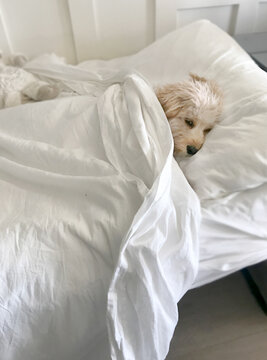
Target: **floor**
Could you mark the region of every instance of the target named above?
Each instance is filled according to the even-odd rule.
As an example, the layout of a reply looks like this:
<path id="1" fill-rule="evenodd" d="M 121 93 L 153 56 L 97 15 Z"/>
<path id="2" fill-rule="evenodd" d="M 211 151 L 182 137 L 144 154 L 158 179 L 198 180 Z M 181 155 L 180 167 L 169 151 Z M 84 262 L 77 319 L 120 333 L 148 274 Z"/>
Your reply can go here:
<path id="1" fill-rule="evenodd" d="M 223 279 L 197 289 L 192 290 L 186 294 L 180 303 L 179 308 L 180 319 L 173 338 L 168 356 L 165 360 L 267 360 L 267 317 L 258 305 L 254 297 L 250 292 L 242 274 L 239 272 Z"/>

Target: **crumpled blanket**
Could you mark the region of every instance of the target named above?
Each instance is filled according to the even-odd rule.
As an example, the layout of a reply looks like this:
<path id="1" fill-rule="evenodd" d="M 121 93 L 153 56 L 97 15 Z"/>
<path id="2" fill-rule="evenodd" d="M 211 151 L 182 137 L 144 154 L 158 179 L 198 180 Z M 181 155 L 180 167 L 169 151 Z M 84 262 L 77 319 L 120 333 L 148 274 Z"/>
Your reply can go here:
<path id="1" fill-rule="evenodd" d="M 8 57 L 4 57 L 0 52 L 0 109 L 14 106 L 34 101 L 48 100 L 57 97 L 60 91 L 55 84 L 50 84 L 45 81 L 40 80 L 37 76 L 22 68 L 28 60 L 24 55 L 11 55 Z"/>
<path id="2" fill-rule="evenodd" d="M 123 72 L 99 82 L 99 96 L 81 95 L 65 97 L 45 102 L 27 104 L 0 111 L 0 202 L 0 335 L 1 360 L 70 359 L 162 359 L 166 356 L 178 316 L 176 303 L 191 286 L 197 273 L 198 263 L 198 232 L 200 217 L 199 201 L 173 158 L 173 143 L 168 123 L 152 88 L 141 76 Z"/>

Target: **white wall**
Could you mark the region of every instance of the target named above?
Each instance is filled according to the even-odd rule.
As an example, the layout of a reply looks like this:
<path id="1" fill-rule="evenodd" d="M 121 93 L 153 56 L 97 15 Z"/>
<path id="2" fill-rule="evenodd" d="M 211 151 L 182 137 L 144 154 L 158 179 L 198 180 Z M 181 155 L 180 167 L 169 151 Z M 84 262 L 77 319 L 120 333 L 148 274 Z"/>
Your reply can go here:
<path id="1" fill-rule="evenodd" d="M 70 62 L 76 62 L 75 48 L 68 5 L 68 0 L 0 0 L 0 6 L 2 25 L 4 24 L 6 39 L 6 43 L 9 43 L 10 50 L 16 52 L 22 52 L 33 56 L 45 52 L 55 52 L 59 55 L 67 57 Z M 5 49 L 7 45 L 3 45 L 3 33 L 0 37 L 0 47 Z"/>
<path id="2" fill-rule="evenodd" d="M 110 58 L 130 54 L 146 46 L 154 40 L 154 35 L 153 31 L 154 23 L 154 1 L 152 0 L 93 0 L 69 0 L 70 9 L 73 28 L 78 60 L 97 57 L 102 58 Z"/>
<path id="3" fill-rule="evenodd" d="M 188 0 L 190 1 L 182 0 L 176 0 L 177 12 L 177 21 L 178 25 L 183 25 L 199 18 L 206 18 L 210 20 L 232 35 L 236 34 L 256 32 L 263 31 L 267 31 L 267 0 Z"/>
<path id="4" fill-rule="evenodd" d="M 73 63 L 91 58 L 109 58 L 131 54 L 146 46 L 157 38 L 176 28 L 198 19 L 205 18 L 209 19 L 231 34 L 267 31 L 267 0 L 0 0 L 0 48 L 5 52 L 22 52 L 32 56 L 45 52 L 53 52 L 66 57 L 69 62 Z"/>

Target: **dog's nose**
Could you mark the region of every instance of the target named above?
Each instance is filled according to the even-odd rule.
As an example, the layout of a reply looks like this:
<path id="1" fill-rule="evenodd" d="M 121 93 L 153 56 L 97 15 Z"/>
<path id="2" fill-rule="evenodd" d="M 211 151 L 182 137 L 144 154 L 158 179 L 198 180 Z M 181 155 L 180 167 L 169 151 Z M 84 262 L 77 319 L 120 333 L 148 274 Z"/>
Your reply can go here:
<path id="1" fill-rule="evenodd" d="M 190 155 L 195 155 L 193 154 L 197 153 L 198 149 L 196 147 L 189 145 L 187 145 L 187 153 Z"/>

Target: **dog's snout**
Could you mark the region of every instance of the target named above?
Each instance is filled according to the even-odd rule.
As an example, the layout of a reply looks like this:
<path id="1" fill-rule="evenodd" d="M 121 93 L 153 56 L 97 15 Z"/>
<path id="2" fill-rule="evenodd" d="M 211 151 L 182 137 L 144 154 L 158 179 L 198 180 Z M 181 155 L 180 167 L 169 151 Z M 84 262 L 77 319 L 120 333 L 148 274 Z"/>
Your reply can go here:
<path id="1" fill-rule="evenodd" d="M 195 155 L 193 154 L 197 153 L 198 149 L 195 147 L 191 145 L 187 145 L 187 153 L 190 155 Z"/>

